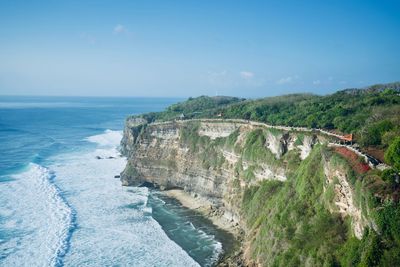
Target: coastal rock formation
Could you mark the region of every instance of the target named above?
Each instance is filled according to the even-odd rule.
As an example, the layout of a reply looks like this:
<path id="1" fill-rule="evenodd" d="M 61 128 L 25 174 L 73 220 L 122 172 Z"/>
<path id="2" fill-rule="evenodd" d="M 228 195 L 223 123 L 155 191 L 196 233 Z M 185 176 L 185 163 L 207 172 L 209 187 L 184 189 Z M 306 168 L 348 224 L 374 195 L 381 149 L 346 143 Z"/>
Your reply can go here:
<path id="1" fill-rule="evenodd" d="M 347 171 L 340 168 L 340 166 L 336 166 L 330 162 L 326 162 L 324 166 L 324 172 L 327 179 L 326 181 L 328 185 L 332 184 L 334 189 L 334 202 L 336 209 L 341 215 L 344 219 L 347 215 L 351 218 L 351 222 L 354 234 L 358 239 L 361 239 L 365 228 L 367 224 L 367 221 L 362 215 L 361 209 L 355 204 L 355 202 L 353 190 L 348 182 Z"/>
<path id="2" fill-rule="evenodd" d="M 149 183 L 164 189 L 181 188 L 188 192 L 193 192 L 212 201 L 216 207 L 221 208 L 234 223 L 240 223 L 240 214 L 239 209 L 231 199 L 235 196 L 234 190 L 235 184 L 239 182 L 239 187 L 245 187 L 263 180 L 273 179 L 282 181 L 286 180 L 286 169 L 284 162 L 280 164 L 279 159 L 289 151 L 295 151 L 303 160 L 318 140 L 316 137 L 309 137 L 299 136 L 295 133 L 283 132 L 243 123 L 200 122 L 180 121 L 156 124 L 146 124 L 143 120 L 135 119 L 127 121 L 122 142 L 122 150 L 128 157 L 128 164 L 121 176 L 122 184 L 127 185 L 136 185 L 144 183 Z M 258 131 L 262 131 L 264 137 L 261 152 L 272 158 L 273 162 L 255 160 L 255 155 L 250 155 L 246 157 L 234 151 L 246 146 L 249 141 L 249 134 Z M 230 145 L 216 143 L 229 138 L 229 136 L 236 137 Z M 210 147 L 209 142 L 215 142 L 214 147 Z M 308 141 L 302 143 L 301 138 Z M 194 145 L 193 141 L 199 143 Z M 288 142 L 289 138 L 292 142 Z"/>
<path id="3" fill-rule="evenodd" d="M 246 245 L 251 246 L 256 229 L 251 229 L 244 218 L 243 205 L 244 193 L 250 188 L 259 186 L 263 181 L 276 181 L 280 183 L 286 183 L 289 176 L 293 176 L 303 161 L 305 162 L 313 152 L 315 146 L 324 147 L 327 142 L 324 136 L 318 135 L 312 132 L 303 132 L 287 130 L 278 130 L 257 124 L 241 122 L 228 122 L 201 120 L 173 121 L 160 123 L 147 123 L 143 119 L 132 118 L 127 120 L 121 145 L 121 150 L 128 158 L 127 166 L 121 174 L 122 185 L 152 185 L 162 190 L 179 188 L 184 190 L 193 196 L 203 198 L 210 202 L 214 213 L 245 232 Z M 334 195 L 333 203 L 337 207 L 329 209 L 331 213 L 338 214 L 344 219 L 350 216 L 354 233 L 357 238 L 361 238 L 367 224 L 355 202 L 353 190 L 348 181 L 347 172 L 332 165 L 329 156 L 321 161 L 322 155 L 313 155 L 314 160 L 320 160 L 323 165 L 322 178 L 326 188 L 330 185 L 334 186 Z M 312 173 L 316 175 L 314 170 L 309 169 L 304 173 Z M 248 247 L 242 250 L 252 251 Z M 295 185 L 300 187 L 304 185 Z"/>
<path id="4" fill-rule="evenodd" d="M 146 123 L 147 121 L 141 118 L 137 118 L 133 117 L 126 120 L 125 126 L 124 128 L 123 137 L 121 141 L 122 147 L 121 145 L 122 150 L 121 152 L 126 155 L 129 155 L 129 152 L 133 149 L 134 145 L 136 142 L 140 132 Z"/>

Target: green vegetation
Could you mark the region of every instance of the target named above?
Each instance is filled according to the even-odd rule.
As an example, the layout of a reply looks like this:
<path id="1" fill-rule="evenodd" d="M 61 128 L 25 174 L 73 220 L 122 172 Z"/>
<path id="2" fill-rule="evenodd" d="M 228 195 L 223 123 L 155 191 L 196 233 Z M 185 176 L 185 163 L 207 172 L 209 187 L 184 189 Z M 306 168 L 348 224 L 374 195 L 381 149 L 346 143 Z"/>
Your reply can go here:
<path id="1" fill-rule="evenodd" d="M 302 145 L 304 141 L 304 134 L 300 133 L 297 134 L 297 139 L 296 139 L 295 143 L 296 147 L 298 145 Z"/>
<path id="2" fill-rule="evenodd" d="M 387 132 L 391 131 L 394 127 L 393 123 L 390 120 L 386 119 L 387 120 L 380 121 L 373 123 L 370 124 L 366 127 L 364 127 L 364 133 L 365 133 L 362 137 L 360 141 L 362 141 L 359 143 L 366 145 L 373 145 L 377 146 L 382 144 L 382 136 Z"/>
<path id="3" fill-rule="evenodd" d="M 240 179 L 249 184 L 254 184 L 255 173 L 262 163 L 271 166 L 286 166 L 288 177 L 287 182 L 273 181 L 264 181 L 256 186 L 251 186 L 244 190 L 241 207 L 249 229 L 252 257 L 265 266 L 396 266 L 400 261 L 400 206 L 389 197 L 393 191 L 393 170 L 382 172 L 375 170 L 358 177 L 348 164 L 345 158 L 320 145 L 314 148 L 307 160 L 301 161 L 296 151 L 287 152 L 281 159 L 277 159 L 265 146 L 268 130 L 256 129 L 248 133 L 241 145 L 236 143 L 240 132 L 234 131 L 229 137 L 212 140 L 207 137 L 198 135 L 200 122 L 189 122 L 181 129 L 181 140 L 198 158 L 205 169 L 220 170 L 225 162 L 221 153 L 221 149 L 233 150 L 241 156 L 235 168 L 236 176 L 232 185 L 240 194 Z M 363 216 L 376 226 L 372 228 L 367 227 L 361 240 L 354 237 L 351 218 L 342 219 L 336 211 L 334 185 L 338 183 L 338 179 L 326 186 L 324 171 L 325 160 L 329 160 L 330 164 L 344 172 L 353 190 L 355 203 L 362 212 Z M 243 170 L 243 161 L 248 162 L 249 166 Z M 304 133 L 297 138 L 304 139 Z"/>
<path id="4" fill-rule="evenodd" d="M 400 135 L 400 83 L 393 83 L 389 84 L 376 85 L 363 89 L 349 89 L 337 92 L 331 95 L 321 96 L 309 94 L 296 94 L 252 100 L 246 100 L 238 98 L 221 96 L 215 97 L 202 96 L 195 98 L 190 98 L 186 101 L 172 105 L 162 112 L 140 115 L 150 122 L 180 119 L 180 115 L 184 114 L 184 119 L 199 118 L 226 118 L 251 120 L 263 122 L 274 125 L 297 126 L 313 128 L 321 128 L 339 131 L 343 133 L 354 133 L 359 144 L 365 147 L 374 146 L 380 149 L 386 149 L 394 138 Z"/>
<path id="5" fill-rule="evenodd" d="M 299 126 L 304 126 L 314 128 L 338 129 L 344 132 L 356 132 L 361 129 L 369 118 L 375 115 L 375 112 L 381 112 L 380 108 L 397 106 L 399 109 L 400 102 L 400 98 L 395 91 L 382 91 L 377 90 L 373 91 L 363 90 L 353 91 L 345 90 L 326 96 L 320 96 L 305 94 L 298 94 L 268 98 L 245 102 L 236 103 L 225 108 L 223 112 L 225 117 L 249 119 L 278 125 Z M 396 86 L 396 84 L 382 85 L 382 89 Z"/>
<path id="6" fill-rule="evenodd" d="M 392 141 L 388 149 L 385 154 L 385 158 L 387 162 L 393 166 L 397 171 L 400 171 L 400 136 L 398 136 Z"/>
<path id="7" fill-rule="evenodd" d="M 200 124 L 197 122 L 190 122 L 183 126 L 180 132 L 180 138 L 182 143 L 188 146 L 190 151 L 195 154 L 200 155 L 199 157 L 203 168 L 208 169 L 214 169 L 219 170 L 223 163 L 224 163 L 225 159 L 218 148 L 226 143 L 230 141 L 225 138 L 218 138 L 214 140 L 210 140 L 210 138 L 206 136 L 199 136 L 198 131 Z"/>
<path id="8" fill-rule="evenodd" d="M 180 133 L 181 145 L 187 146 L 196 163 L 206 169 L 219 171 L 229 163 L 222 154 L 223 149 L 238 154 L 239 158 L 234 167 L 234 177 L 231 182 L 237 195 L 230 196 L 234 205 L 241 206 L 248 230 L 248 239 L 252 258 L 265 266 L 400 266 L 400 206 L 398 202 L 400 193 L 399 185 L 400 157 L 400 83 L 372 86 L 363 90 L 353 89 L 346 90 L 325 96 L 319 96 L 308 94 L 297 94 L 253 100 L 222 97 L 207 97 L 191 98 L 187 101 L 171 106 L 164 112 L 141 115 L 149 122 L 178 119 L 180 114 L 184 114 L 186 118 L 233 118 L 258 121 L 277 125 L 296 126 L 331 129 L 345 133 L 355 133 L 359 145 L 386 150 L 384 160 L 394 168 L 383 171 L 371 170 L 361 174 L 354 171 L 345 158 L 322 145 L 315 146 L 310 154 L 304 161 L 300 160 L 297 149 L 288 151 L 279 159 L 266 147 L 267 139 L 279 136 L 282 132 L 275 130 L 255 129 L 244 136 L 241 142 L 237 142 L 240 133 L 237 129 L 229 137 L 213 139 L 198 134 L 200 123 L 194 121 L 183 124 Z M 335 200 L 335 185 L 339 183 L 339 178 L 335 177 L 333 183 L 327 184 L 323 166 L 328 161 L 336 169 L 344 173 L 351 189 L 355 206 L 361 210 L 363 224 L 366 229 L 361 239 L 354 237 L 352 217 L 340 217 Z M 281 168 L 286 170 L 287 182 L 269 181 L 256 182 L 257 173 L 265 165 L 272 169 Z M 305 133 L 296 133 L 297 137 L 295 145 L 301 145 L 305 138 Z M 127 169 L 135 176 L 135 169 Z M 246 182 L 247 187 L 240 186 L 242 181 Z"/>
<path id="9" fill-rule="evenodd" d="M 232 134 L 229 135 L 226 141 L 226 145 L 230 148 L 234 148 L 236 142 L 239 135 L 239 130 L 235 130 Z"/>
<path id="10" fill-rule="evenodd" d="M 386 148 L 388 147 L 395 137 L 400 135 L 400 106 L 396 105 L 391 107 L 382 107 L 375 110 L 375 111 L 366 122 L 366 124 L 359 132 L 359 143 L 364 146 L 374 146 Z"/>
<path id="11" fill-rule="evenodd" d="M 217 115 L 216 111 L 218 108 L 222 108 L 234 103 L 244 101 L 244 99 L 240 98 L 224 96 L 217 96 L 213 97 L 205 96 L 201 96 L 196 98 L 190 98 L 186 101 L 171 105 L 165 111 L 161 112 L 154 112 L 141 115 L 144 118 L 149 122 L 160 121 L 172 120 L 176 119 L 180 119 L 181 114 L 183 114 L 185 119 L 211 117 Z"/>
<path id="12" fill-rule="evenodd" d="M 319 147 L 300 165 L 294 176 L 284 183 L 273 181 L 265 181 L 258 187 L 253 187 L 246 191 L 243 200 L 243 211 L 253 231 L 252 253 L 253 257 L 259 259 L 264 266 L 300 266 L 306 263 L 311 266 L 333 266 L 337 261 L 334 254 L 345 240 L 345 236 L 348 230 L 337 215 L 333 215 L 323 206 L 323 189 L 324 179 L 321 155 L 321 147 Z"/>
<path id="13" fill-rule="evenodd" d="M 247 119 L 264 122 L 275 125 L 298 126 L 313 128 L 322 128 L 330 130 L 335 129 L 344 133 L 354 133 L 362 146 L 379 146 L 385 149 L 388 145 L 388 141 L 392 137 L 400 134 L 400 97 L 395 90 L 387 90 L 387 88 L 394 87 L 399 88 L 399 84 L 387 84 L 373 90 L 348 90 L 340 91 L 331 95 L 324 96 L 320 96 L 305 94 L 298 94 L 247 101 L 232 104 L 226 107 L 221 110 L 225 118 L 236 118 Z"/>
<path id="14" fill-rule="evenodd" d="M 242 154 L 243 159 L 253 162 L 257 163 L 268 162 L 269 165 L 276 165 L 277 160 L 270 150 L 265 147 L 267 131 L 260 129 L 256 129 L 247 135 L 244 148 L 241 154 Z"/>
<path id="15" fill-rule="evenodd" d="M 221 153 L 221 148 L 234 150 L 241 156 L 236 166 L 236 176 L 232 185 L 240 194 L 240 179 L 249 184 L 254 184 L 255 172 L 262 163 L 271 166 L 287 166 L 288 181 L 264 181 L 256 186 L 251 186 L 244 190 L 241 207 L 249 229 L 252 257 L 265 266 L 397 266 L 400 262 L 400 206 L 389 197 L 393 191 L 393 169 L 382 173 L 377 170 L 358 176 L 347 163 L 346 159 L 321 145 L 315 147 L 307 159 L 301 162 L 296 151 L 287 152 L 281 159 L 277 159 L 265 146 L 268 130 L 256 129 L 248 133 L 241 146 L 236 142 L 240 132 L 234 131 L 229 137 L 212 140 L 207 137 L 198 135 L 200 122 L 189 122 L 181 129 L 181 140 L 198 158 L 205 169 L 220 170 L 225 162 Z M 373 224 L 375 228 L 367 227 L 361 240 L 354 237 L 351 218 L 342 219 L 336 211 L 334 185 L 338 183 L 337 177 L 333 183 L 326 185 L 324 170 L 324 165 L 327 159 L 334 168 L 344 172 L 353 190 L 355 204 L 362 211 L 362 215 Z M 244 171 L 243 160 L 250 164 Z M 297 138 L 304 139 L 304 133 Z"/>
<path id="16" fill-rule="evenodd" d="M 244 193 L 242 209 L 250 229 L 252 257 L 265 266 L 399 266 L 400 260 L 400 206 L 391 200 L 383 200 L 379 196 L 387 185 L 378 182 L 369 174 L 364 177 L 355 177 L 351 170 L 342 159 L 322 146 L 315 148 L 308 158 L 300 164 L 295 172 L 284 183 L 275 181 L 264 181 L 261 185 L 248 188 Z M 356 193 L 357 203 L 364 213 L 369 215 L 369 219 L 375 223 L 377 229 L 367 228 L 361 240 L 353 236 L 350 217 L 343 221 L 338 214 L 329 212 L 334 198 L 333 183 L 324 190 L 325 179 L 323 171 L 324 158 L 328 158 L 337 167 L 348 171 L 348 177 L 354 177 L 352 184 L 358 188 Z"/>

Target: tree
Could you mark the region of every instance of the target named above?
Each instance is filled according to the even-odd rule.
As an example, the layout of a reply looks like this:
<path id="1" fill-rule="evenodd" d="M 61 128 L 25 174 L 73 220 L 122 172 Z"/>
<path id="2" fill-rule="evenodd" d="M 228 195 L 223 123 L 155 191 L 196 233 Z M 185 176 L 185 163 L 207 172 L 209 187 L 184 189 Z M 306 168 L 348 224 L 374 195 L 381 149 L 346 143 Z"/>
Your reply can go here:
<path id="1" fill-rule="evenodd" d="M 400 170 L 400 137 L 396 137 L 390 145 L 386 152 L 385 153 L 385 160 L 391 165 L 398 171 Z"/>
<path id="2" fill-rule="evenodd" d="M 372 124 L 367 126 L 361 140 L 360 141 L 361 144 L 366 146 L 371 145 L 377 146 L 382 144 L 382 136 L 387 132 L 393 129 L 394 125 L 393 124 L 390 120 L 386 119 Z"/>

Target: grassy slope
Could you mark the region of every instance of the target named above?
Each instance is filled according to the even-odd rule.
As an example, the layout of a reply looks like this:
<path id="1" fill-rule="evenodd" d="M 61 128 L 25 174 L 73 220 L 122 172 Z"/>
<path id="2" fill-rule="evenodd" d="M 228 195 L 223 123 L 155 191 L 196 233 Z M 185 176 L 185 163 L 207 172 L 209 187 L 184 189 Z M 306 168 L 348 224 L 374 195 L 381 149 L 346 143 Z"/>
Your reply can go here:
<path id="1" fill-rule="evenodd" d="M 399 266 L 400 262 L 400 232 L 400 209 L 397 203 L 374 196 L 376 194 L 382 196 L 382 189 L 388 193 L 386 184 L 376 182 L 379 177 L 373 177 L 378 173 L 371 172 L 363 176 L 356 176 L 347 165 L 346 161 L 330 151 L 326 147 L 320 146 L 313 150 L 312 154 L 295 169 L 286 182 L 264 181 L 261 185 L 247 189 L 243 199 L 243 211 L 247 220 L 247 224 L 250 229 L 251 249 L 251 256 L 265 266 Z M 357 204 L 372 222 L 377 224 L 378 233 L 372 229 L 368 229 L 361 240 L 356 239 L 352 234 L 349 218 L 343 221 L 338 214 L 329 212 L 333 204 L 333 184 L 324 191 L 323 157 L 334 161 L 343 168 L 347 168 L 352 186 L 356 192 Z"/>

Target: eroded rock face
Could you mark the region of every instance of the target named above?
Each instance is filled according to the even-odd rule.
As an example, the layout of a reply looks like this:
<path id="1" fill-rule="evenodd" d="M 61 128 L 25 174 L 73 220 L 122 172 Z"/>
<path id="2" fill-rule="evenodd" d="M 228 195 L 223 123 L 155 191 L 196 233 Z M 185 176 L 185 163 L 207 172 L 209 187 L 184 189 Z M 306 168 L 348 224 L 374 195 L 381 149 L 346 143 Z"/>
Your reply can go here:
<path id="1" fill-rule="evenodd" d="M 121 143 L 123 153 L 128 156 L 128 163 L 124 171 L 121 175 L 121 180 L 124 185 L 139 185 L 145 183 L 150 183 L 162 189 L 181 188 L 193 195 L 207 199 L 222 218 L 226 219 L 227 223 L 238 225 L 242 229 L 247 229 L 241 214 L 242 195 L 247 187 L 256 185 L 265 180 L 278 180 L 285 183 L 288 173 L 287 152 L 290 157 L 297 156 L 300 161 L 308 157 L 315 144 L 324 142 L 323 137 L 317 136 L 312 133 L 304 133 L 272 129 L 249 123 L 239 123 L 200 121 L 178 121 L 154 124 L 147 124 L 143 121 L 135 120 L 131 122 L 128 119 L 124 132 L 124 137 Z M 330 185 L 334 186 L 334 196 L 332 213 L 339 212 L 343 218 L 350 216 L 355 236 L 361 238 L 367 223 L 364 219 L 360 209 L 355 205 L 354 194 L 348 181 L 347 172 L 332 165 L 327 158 L 324 167 L 324 172 L 326 180 L 325 188 Z M 256 131 L 262 132 L 263 136 L 260 149 L 265 149 L 273 157 L 271 161 L 250 157 L 244 158 L 244 153 L 250 134 Z M 194 141 L 187 138 L 187 128 L 194 129 Z M 207 144 L 221 142 L 222 144 L 215 146 L 213 150 L 206 150 Z M 189 127 L 191 123 L 198 123 L 194 126 Z M 228 138 L 230 145 L 225 145 Z M 250 172 L 250 178 L 245 176 Z M 271 159 L 271 156 L 265 158 Z"/>
<path id="2" fill-rule="evenodd" d="M 315 136 L 313 136 L 305 135 L 303 140 L 302 145 L 299 146 L 300 150 L 301 148 L 300 158 L 303 160 L 308 157 L 309 153 L 310 154 L 313 147 L 316 143 L 316 139 Z"/>
<path id="3" fill-rule="evenodd" d="M 267 142 L 266 144 L 269 150 L 279 159 L 284 153 L 287 149 L 286 150 L 286 145 L 283 138 L 283 134 L 274 134 L 270 132 L 268 132 L 267 137 Z"/>
<path id="4" fill-rule="evenodd" d="M 361 209 L 356 206 L 354 199 L 354 195 L 353 190 L 350 185 L 348 181 L 347 172 L 333 165 L 329 162 L 325 162 L 324 171 L 326 178 L 327 184 L 333 184 L 334 188 L 334 202 L 337 208 L 337 212 L 339 212 L 343 218 L 347 216 L 350 216 L 352 222 L 352 226 L 354 234 L 358 239 L 361 239 L 365 228 L 367 224 L 366 220 L 362 215 Z"/>
<path id="5" fill-rule="evenodd" d="M 226 137 L 233 133 L 236 129 L 238 129 L 239 125 L 234 123 L 215 123 L 202 122 L 200 125 L 199 131 L 198 132 L 200 136 L 206 136 L 210 137 L 211 141 L 219 137 Z"/>
<path id="6" fill-rule="evenodd" d="M 129 155 L 130 151 L 132 150 L 141 130 L 145 127 L 147 121 L 142 118 L 138 118 L 132 117 L 134 118 L 127 118 L 124 129 L 122 141 L 121 139 L 121 145 L 122 153 L 126 155 Z"/>
<path id="7" fill-rule="evenodd" d="M 131 149 L 126 148 L 122 151 L 130 151 L 128 165 L 120 177 L 124 185 L 136 185 L 147 182 L 165 189 L 172 188 L 181 188 L 188 192 L 195 193 L 210 200 L 217 207 L 226 206 L 227 217 L 233 219 L 238 217 L 235 211 L 229 209 L 229 203 L 225 202 L 223 196 L 234 176 L 233 168 L 231 168 L 228 159 L 225 165 L 218 169 L 214 169 L 205 167 L 200 156 L 189 148 L 188 144 L 181 142 L 180 131 L 182 127 L 182 123 L 173 123 L 158 125 L 147 125 L 145 130 L 140 137 L 135 139 L 134 134 L 138 131 L 126 129 L 124 133 L 131 136 L 127 136 L 124 140 L 137 140 L 132 146 L 132 142 L 126 142 L 121 145 L 126 146 L 131 146 Z M 214 129 L 206 125 L 203 127 L 199 127 L 199 134 L 208 136 L 211 138 L 230 135 L 220 127 L 223 125 L 219 125 Z M 234 165 L 237 155 L 228 151 L 221 151 L 221 155 L 226 152 L 227 158 L 231 157 Z M 229 128 L 230 133 L 235 129 Z"/>
<path id="8" fill-rule="evenodd" d="M 150 183 L 165 189 L 178 187 L 190 192 L 209 199 L 215 206 L 223 209 L 227 218 L 239 222 L 239 216 L 241 194 L 246 186 L 253 185 L 263 180 L 286 180 L 286 170 L 284 164 L 279 166 L 270 162 L 254 162 L 245 159 L 232 148 L 228 148 L 224 146 L 218 147 L 216 160 L 223 162 L 216 166 L 212 161 L 206 164 L 208 151 L 198 151 L 181 136 L 183 128 L 194 122 L 186 121 L 178 121 L 155 124 L 146 124 L 144 120 L 134 119 L 127 121 L 124 131 L 124 137 L 121 143 L 123 152 L 128 156 L 128 164 L 121 176 L 122 184 L 127 185 L 138 185 L 144 183 Z M 263 129 L 265 136 L 264 148 L 270 151 L 278 161 L 288 151 L 296 150 L 301 158 L 308 156 L 302 152 L 304 146 L 312 147 L 309 142 L 305 145 L 301 142 L 296 142 L 297 138 L 296 134 L 285 132 L 280 132 L 276 130 L 272 132 L 262 127 L 244 123 L 222 122 L 205 122 L 197 122 L 196 130 L 199 137 L 208 138 L 209 142 L 218 138 L 227 138 L 236 131 L 234 146 L 241 146 L 245 145 L 247 135 L 257 129 Z M 252 170 L 252 180 L 246 179 L 238 172 L 238 168 L 245 171 L 251 166 Z"/>

